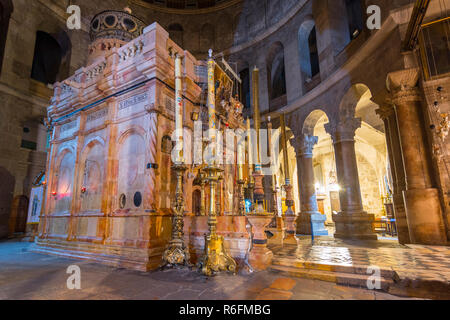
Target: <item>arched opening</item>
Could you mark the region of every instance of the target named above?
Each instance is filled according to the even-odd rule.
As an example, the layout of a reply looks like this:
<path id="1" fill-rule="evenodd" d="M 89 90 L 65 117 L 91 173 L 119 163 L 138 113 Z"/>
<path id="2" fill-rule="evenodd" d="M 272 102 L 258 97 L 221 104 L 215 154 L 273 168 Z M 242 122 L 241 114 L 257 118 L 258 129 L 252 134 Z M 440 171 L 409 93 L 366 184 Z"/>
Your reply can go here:
<path id="1" fill-rule="evenodd" d="M 277 201 L 279 214 L 285 213 L 288 208 L 286 204 L 286 192 L 283 187 L 286 183 L 286 178 L 288 178 L 292 187 L 292 192 L 294 200 L 294 206 L 290 209 L 292 209 L 294 213 L 298 213 L 300 209 L 299 188 L 298 178 L 297 159 L 297 154 L 295 149 L 290 140 L 295 136 L 290 128 L 286 126 L 286 139 L 288 164 L 289 168 L 286 168 L 286 164 L 284 158 L 284 152 L 283 145 L 280 141 L 280 147 L 278 161 L 279 168 L 275 179 L 278 192 L 278 197 Z M 287 171 L 289 171 L 289 176 L 287 176 Z"/>
<path id="2" fill-rule="evenodd" d="M 100 212 L 101 210 L 103 187 L 103 182 L 104 172 L 103 168 L 104 156 L 104 150 L 103 145 L 96 141 L 92 141 L 88 145 L 85 150 L 81 160 L 80 180 L 81 190 L 79 190 L 81 198 L 81 212 Z"/>
<path id="3" fill-rule="evenodd" d="M 340 212 L 340 206 L 339 195 L 340 187 L 338 183 L 335 156 L 333 142 L 330 135 L 325 130 L 325 125 L 330 121 L 325 112 L 321 110 L 314 110 L 309 114 L 304 123 L 302 133 L 306 135 L 317 137 L 317 144 L 313 146 L 313 157 L 312 161 L 313 165 L 314 185 L 316 195 L 318 210 L 320 213 L 326 216 L 326 225 L 330 235 L 334 233 L 331 227 L 333 214 Z"/>
<path id="4" fill-rule="evenodd" d="M 51 84 L 56 83 L 63 56 L 63 51 L 61 47 L 54 37 L 47 33 L 46 32 L 38 31 L 36 35 L 36 39 L 33 63 L 32 68 L 31 78 L 45 84 Z"/>
<path id="5" fill-rule="evenodd" d="M 246 114 L 250 112 L 251 106 L 250 84 L 250 71 L 248 66 L 247 66 L 239 72 L 239 76 L 240 76 L 242 82 L 241 85 L 241 102 L 243 103 L 244 107 L 244 113 Z"/>
<path id="6" fill-rule="evenodd" d="M 142 206 L 142 196 L 145 192 L 145 182 L 146 178 L 145 171 L 146 166 L 145 161 L 145 141 L 139 130 L 139 131 L 131 130 L 122 137 L 118 159 L 117 194 L 118 203 L 116 208 L 122 210 L 135 210 Z"/>
<path id="7" fill-rule="evenodd" d="M 183 28 L 180 24 L 176 23 L 175 24 L 171 24 L 168 28 L 169 36 L 176 44 L 182 48 L 184 48 L 183 36 L 183 32 L 184 32 Z"/>
<path id="8" fill-rule="evenodd" d="M 349 30 L 349 35 L 351 40 L 356 39 L 361 33 L 363 29 L 364 24 L 363 13 L 361 2 L 361 0 L 345 0 L 345 4 L 347 13 L 347 18 Z"/>
<path id="9" fill-rule="evenodd" d="M 0 167 L 0 239 L 8 236 L 8 226 L 11 210 L 12 201 L 14 189 L 15 182 L 15 178 L 9 171 L 2 167 Z"/>
<path id="10" fill-rule="evenodd" d="M 192 208 L 194 215 L 199 216 L 201 215 L 201 200 L 202 202 L 201 195 L 201 191 L 197 189 L 193 191 L 192 198 Z"/>
<path id="11" fill-rule="evenodd" d="M 75 162 L 75 158 L 74 153 L 66 149 L 62 151 L 58 158 L 57 164 L 53 179 L 53 183 L 50 189 L 51 199 L 51 210 L 52 214 L 60 215 L 65 214 L 70 212 L 73 190 L 74 170 Z"/>
<path id="12" fill-rule="evenodd" d="M 10 17 L 13 11 L 13 5 L 11 0 L 0 0 L 0 73 L 2 69 L 2 67 L 4 54 L 7 36 L 8 32 Z"/>
<path id="13" fill-rule="evenodd" d="M 286 85 L 285 58 L 284 57 L 284 45 L 280 42 L 275 42 L 272 46 L 267 57 L 266 62 L 267 67 L 268 87 L 270 102 L 270 111 L 274 111 L 286 105 L 287 101 L 286 92 L 287 94 Z"/>
<path id="14" fill-rule="evenodd" d="M 11 216 L 9 220 L 9 233 L 11 237 L 16 233 L 24 233 L 26 230 L 27 219 L 28 207 L 28 199 L 25 195 L 21 195 L 15 197 L 12 203 Z"/>
<path id="15" fill-rule="evenodd" d="M 388 219 L 394 219 L 391 208 L 393 207 L 392 190 L 392 178 L 388 171 L 389 161 L 387 151 L 387 145 L 383 122 L 374 111 L 380 107 L 372 101 L 372 94 L 369 88 L 363 84 L 355 84 L 350 88 L 341 101 L 340 108 L 341 117 L 350 118 L 361 118 L 361 127 L 356 130 L 355 135 L 355 147 L 356 159 L 362 204 L 364 211 L 375 216 L 375 222 L 372 229 L 380 236 L 396 240 L 396 227 L 393 221 L 388 221 Z"/>
<path id="16" fill-rule="evenodd" d="M 300 65 L 302 76 L 304 80 L 306 91 L 308 91 L 320 81 L 320 66 L 318 50 L 317 43 L 317 37 L 315 24 L 313 20 L 306 20 L 300 27 L 298 33 L 298 47 L 299 53 Z"/>

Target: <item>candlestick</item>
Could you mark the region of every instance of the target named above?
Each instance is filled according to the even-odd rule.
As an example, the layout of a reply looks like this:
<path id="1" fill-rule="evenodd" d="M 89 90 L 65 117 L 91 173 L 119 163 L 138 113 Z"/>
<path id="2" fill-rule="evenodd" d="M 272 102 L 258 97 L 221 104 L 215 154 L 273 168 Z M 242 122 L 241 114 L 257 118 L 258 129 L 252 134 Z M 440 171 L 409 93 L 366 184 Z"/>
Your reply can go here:
<path id="1" fill-rule="evenodd" d="M 183 154 L 183 109 L 182 86 L 182 59 L 178 52 L 175 56 L 175 99 L 176 103 L 175 110 L 175 119 L 176 141 L 179 146 L 180 146 L 180 150 L 177 152 L 176 163 L 184 163 Z"/>
<path id="2" fill-rule="evenodd" d="M 219 180 L 222 170 L 216 166 L 215 155 L 215 149 L 213 161 L 209 163 L 205 170 L 210 187 L 209 218 L 208 217 L 209 234 L 205 235 L 205 242 L 204 255 L 200 263 L 200 268 L 204 275 L 211 276 L 214 272 L 225 271 L 235 273 L 237 265 L 233 258 L 227 254 L 224 245 L 224 240 L 223 236 L 218 235 L 216 231 L 217 227 L 216 195 L 216 186 Z M 214 75 L 215 63 L 212 57 L 212 49 L 209 50 L 208 71 L 208 102 L 209 124 L 210 134 L 209 136 L 211 143 L 215 143 L 216 116 L 215 115 L 215 86 Z"/>
<path id="3" fill-rule="evenodd" d="M 172 238 L 163 254 L 163 266 L 188 266 L 190 257 L 188 248 L 185 246 L 184 239 L 184 214 L 185 202 L 183 188 L 183 176 L 187 168 L 184 164 L 183 155 L 183 147 L 177 154 L 175 162 L 172 168 L 175 171 L 177 180 L 176 189 L 175 200 L 172 208 L 174 213 L 172 221 Z M 175 90 L 176 102 L 176 108 L 175 123 L 177 142 L 183 143 L 182 128 L 183 128 L 182 121 L 183 105 L 182 94 L 181 57 L 176 53 L 175 60 L 175 82 L 176 86 Z"/>

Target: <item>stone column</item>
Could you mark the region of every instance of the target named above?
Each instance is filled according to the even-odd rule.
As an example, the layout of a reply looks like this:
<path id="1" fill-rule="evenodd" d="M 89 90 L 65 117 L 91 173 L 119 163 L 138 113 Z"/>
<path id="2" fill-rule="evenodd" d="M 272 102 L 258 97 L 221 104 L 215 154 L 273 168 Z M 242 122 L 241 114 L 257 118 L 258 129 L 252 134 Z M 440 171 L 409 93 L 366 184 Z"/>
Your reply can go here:
<path id="1" fill-rule="evenodd" d="M 432 152 L 426 147 L 423 125 L 423 118 L 420 92 L 417 86 L 419 78 L 419 69 L 406 69 L 389 74 L 387 79 L 388 89 L 391 93 L 397 114 L 397 119 L 405 172 L 406 188 L 403 195 L 411 242 L 418 244 L 445 244 L 447 240 L 445 234 L 441 207 L 438 190 L 432 187 L 430 164 L 427 154 Z"/>
<path id="2" fill-rule="evenodd" d="M 399 242 L 402 244 L 410 243 L 409 233 L 406 214 L 403 199 L 403 191 L 406 189 L 403 162 L 401 152 L 399 152 L 400 146 L 395 110 L 392 105 L 385 104 L 375 111 L 384 122 L 387 146 L 392 178 L 393 178 L 393 195 L 392 195 Z"/>
<path id="3" fill-rule="evenodd" d="M 299 235 L 312 235 L 317 236 L 328 235 L 328 231 L 325 229 L 324 224 L 326 216 L 321 214 L 318 209 L 315 186 L 315 182 L 313 164 L 313 148 L 318 142 L 318 137 L 306 134 L 304 134 L 291 140 L 291 144 L 295 147 L 297 156 L 297 161 L 299 188 L 299 192 L 301 207 L 301 211 L 298 215 L 296 233 Z"/>
<path id="4" fill-rule="evenodd" d="M 339 194 L 340 199 L 341 211 L 338 215 L 333 216 L 336 228 L 335 237 L 347 239 L 360 239 L 377 240 L 377 236 L 372 229 L 372 225 L 375 215 L 364 212 L 361 197 L 360 187 L 355 147 L 355 133 L 357 129 L 361 127 L 361 118 L 344 118 L 325 125 L 326 132 L 330 134 L 333 140 L 334 144 L 338 181 L 341 188 Z"/>

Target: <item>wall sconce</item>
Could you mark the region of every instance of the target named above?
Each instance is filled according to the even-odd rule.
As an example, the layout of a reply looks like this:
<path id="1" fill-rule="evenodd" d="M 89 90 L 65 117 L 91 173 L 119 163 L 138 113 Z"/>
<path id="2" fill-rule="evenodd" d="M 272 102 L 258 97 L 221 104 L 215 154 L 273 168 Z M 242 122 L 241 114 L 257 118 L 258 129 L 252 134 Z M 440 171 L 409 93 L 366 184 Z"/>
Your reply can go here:
<path id="1" fill-rule="evenodd" d="M 52 196 L 56 196 L 57 194 L 57 192 L 55 190 L 53 193 L 52 191 Z"/>
<path id="2" fill-rule="evenodd" d="M 196 121 L 198 121 L 199 117 L 199 113 L 197 112 L 192 112 L 191 115 L 191 120 L 195 122 Z"/>

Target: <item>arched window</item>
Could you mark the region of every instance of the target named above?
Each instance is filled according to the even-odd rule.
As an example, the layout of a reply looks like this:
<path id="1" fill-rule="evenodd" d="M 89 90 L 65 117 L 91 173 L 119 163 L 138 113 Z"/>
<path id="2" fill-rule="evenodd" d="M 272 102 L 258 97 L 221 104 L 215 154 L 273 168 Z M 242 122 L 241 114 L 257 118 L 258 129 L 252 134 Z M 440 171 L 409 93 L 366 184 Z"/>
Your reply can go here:
<path id="1" fill-rule="evenodd" d="M 270 107 L 271 111 L 272 111 L 284 106 L 287 102 L 286 97 L 286 75 L 285 68 L 284 51 L 284 47 L 281 42 L 276 42 L 269 51 L 267 58 L 267 69 L 268 83 L 270 102 Z"/>
<path id="2" fill-rule="evenodd" d="M 32 78 L 45 84 L 52 84 L 56 81 L 62 59 L 62 50 L 58 42 L 49 34 L 45 32 L 38 31 L 36 36 L 36 40 L 35 47 L 31 78 Z"/>
<path id="3" fill-rule="evenodd" d="M 0 71 L 1 73 L 3 59 L 7 36 L 9 24 L 10 17 L 13 10 L 13 5 L 11 1 L 12 0 L 0 0 Z"/>
<path id="4" fill-rule="evenodd" d="M 319 57 L 317 45 L 317 41 L 316 30 L 315 25 L 313 20 L 308 20 L 303 23 L 299 29 L 298 36 L 299 56 L 300 62 L 300 66 L 305 82 L 309 82 L 314 76 L 320 73 Z"/>
<path id="5" fill-rule="evenodd" d="M 179 24 L 171 24 L 168 29 L 169 33 L 169 37 L 179 46 L 180 46 L 182 49 L 184 44 L 183 41 L 183 27 Z"/>
<path id="6" fill-rule="evenodd" d="M 242 81 L 241 86 L 241 100 L 243 104 L 245 109 L 249 109 L 250 107 L 250 74 L 248 66 L 247 68 L 243 69 L 239 74 Z"/>
<path id="7" fill-rule="evenodd" d="M 345 0 L 349 30 L 351 40 L 356 39 L 363 29 L 364 22 L 363 21 L 363 13 L 361 4 L 361 0 Z"/>

